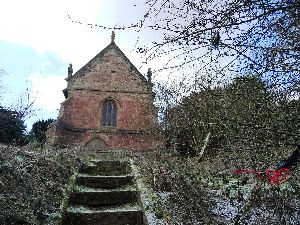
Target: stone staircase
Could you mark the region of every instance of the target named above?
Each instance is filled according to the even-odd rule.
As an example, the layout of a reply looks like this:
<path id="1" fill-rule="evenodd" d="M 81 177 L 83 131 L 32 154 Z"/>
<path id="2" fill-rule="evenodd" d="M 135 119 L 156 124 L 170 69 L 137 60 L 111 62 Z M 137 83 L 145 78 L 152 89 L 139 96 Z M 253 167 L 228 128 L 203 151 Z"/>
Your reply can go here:
<path id="1" fill-rule="evenodd" d="M 80 169 L 75 181 L 74 187 L 69 197 L 68 206 L 64 213 L 62 221 L 63 225 L 125 225 L 142 225 L 147 224 L 144 218 L 142 209 L 139 204 L 139 193 L 136 187 L 132 173 L 130 163 L 129 161 L 107 160 L 94 160 L 88 164 L 84 164 Z"/>

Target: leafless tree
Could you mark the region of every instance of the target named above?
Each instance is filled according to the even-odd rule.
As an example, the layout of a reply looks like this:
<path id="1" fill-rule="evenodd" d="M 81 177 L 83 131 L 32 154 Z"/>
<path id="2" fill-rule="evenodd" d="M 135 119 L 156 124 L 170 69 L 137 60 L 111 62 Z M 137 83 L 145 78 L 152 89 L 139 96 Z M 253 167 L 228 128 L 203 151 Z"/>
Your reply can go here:
<path id="1" fill-rule="evenodd" d="M 163 32 L 163 39 L 156 42 L 149 48 L 145 49 L 149 59 L 167 54 L 173 56 L 168 67 L 195 67 L 200 64 L 199 70 L 226 75 L 225 71 L 239 75 L 253 73 L 271 81 L 274 86 L 293 87 L 291 91 L 299 84 L 300 42 L 300 2 L 296 0 L 281 1 L 253 0 L 236 1 L 232 0 L 218 1 L 179 0 L 175 1 L 167 0 L 150 0 L 146 1 L 149 9 L 143 22 L 143 26 Z M 175 64 L 170 64 L 173 59 Z"/>
<path id="2" fill-rule="evenodd" d="M 273 1 L 263 0 L 245 0 L 241 1 L 229 0 L 205 0 L 201 1 L 195 0 L 145 0 L 144 4 L 148 9 L 143 18 L 138 19 L 130 24 L 126 24 L 109 27 L 103 24 L 86 24 L 89 26 L 98 28 L 119 30 L 132 29 L 138 31 L 149 30 L 160 35 L 153 35 L 160 38 L 152 42 L 151 46 L 145 47 L 145 43 L 137 43 L 137 51 L 145 54 L 148 61 L 165 56 L 171 59 L 160 69 L 186 69 L 192 73 L 196 73 L 200 79 L 207 79 L 211 82 L 224 83 L 227 76 L 239 76 L 251 73 L 268 81 L 273 85 L 273 89 L 282 95 L 282 98 L 293 98 L 299 95 L 300 30 L 300 0 L 277 0 Z M 82 23 L 71 19 L 73 22 Z"/>

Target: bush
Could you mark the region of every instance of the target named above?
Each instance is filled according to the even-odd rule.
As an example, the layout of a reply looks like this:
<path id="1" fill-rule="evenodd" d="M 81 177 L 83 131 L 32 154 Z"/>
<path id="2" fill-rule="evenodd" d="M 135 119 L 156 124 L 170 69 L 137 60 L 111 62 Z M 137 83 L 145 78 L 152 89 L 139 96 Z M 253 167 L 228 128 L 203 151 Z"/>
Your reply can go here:
<path id="1" fill-rule="evenodd" d="M 24 121 L 18 116 L 18 112 L 13 111 L 8 109 L 6 109 L 0 106 L 0 142 L 6 144 L 11 144 L 22 145 L 26 144 L 26 137 L 25 132 L 26 128 L 24 124 Z"/>
<path id="2" fill-rule="evenodd" d="M 221 151 L 240 148 L 245 153 L 248 149 L 253 149 L 251 156 L 264 156 L 258 160 L 251 158 L 254 164 L 265 162 L 270 155 L 274 154 L 273 150 L 285 146 L 289 148 L 299 142 L 300 116 L 299 118 L 300 100 L 281 100 L 274 90 L 264 81 L 252 76 L 247 76 L 236 78 L 232 83 L 224 87 L 220 88 L 202 90 L 191 94 L 182 98 L 178 104 L 167 107 L 164 119 L 164 128 L 168 149 L 176 150 L 181 155 L 194 156 L 198 154 L 205 148 L 205 155 L 221 150 Z M 207 145 L 204 144 L 207 137 Z"/>
<path id="3" fill-rule="evenodd" d="M 158 152 L 154 154 L 145 154 L 140 159 L 139 164 L 143 177 L 152 196 L 156 196 L 153 200 L 153 211 L 158 219 L 162 220 L 162 224 L 270 224 L 299 224 L 300 215 L 299 186 L 299 169 L 292 171 L 287 182 L 283 182 L 280 186 L 272 186 L 264 183 L 254 174 L 244 174 L 236 175 L 232 171 L 238 162 L 236 160 L 226 163 L 231 156 L 231 152 L 216 152 L 215 156 L 211 158 L 204 158 L 201 162 L 196 158 L 186 158 L 169 154 L 162 152 Z M 282 154 L 287 156 L 287 151 Z M 272 161 L 278 161 L 274 157 Z"/>
<path id="4" fill-rule="evenodd" d="M 37 141 L 38 144 L 42 146 L 44 146 L 44 145 L 46 141 L 46 133 L 49 125 L 54 122 L 54 119 L 49 119 L 45 120 L 40 120 L 34 123 L 30 132 L 30 139 L 33 140 Z"/>
<path id="5" fill-rule="evenodd" d="M 61 149 L 48 147 L 39 152 L 38 149 L 33 149 L 28 145 L 24 147 L 4 146 L 0 146 L 0 191 L 1 195 L 0 202 L 0 224 L 60 224 L 58 223 L 62 210 L 62 206 L 68 193 L 66 191 L 68 188 L 70 178 L 77 169 L 79 165 L 76 159 L 80 148 L 69 148 Z"/>

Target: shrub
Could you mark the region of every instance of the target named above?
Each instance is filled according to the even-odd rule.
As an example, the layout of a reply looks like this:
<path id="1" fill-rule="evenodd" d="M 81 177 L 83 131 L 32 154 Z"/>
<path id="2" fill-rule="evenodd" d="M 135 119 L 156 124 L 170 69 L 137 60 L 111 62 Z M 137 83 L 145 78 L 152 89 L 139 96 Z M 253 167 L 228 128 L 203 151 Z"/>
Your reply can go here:
<path id="1" fill-rule="evenodd" d="M 6 144 L 13 144 L 22 145 L 26 144 L 26 137 L 25 132 L 26 126 L 25 128 L 24 121 L 18 116 L 18 112 L 13 111 L 8 109 L 6 109 L 0 106 L 0 142 Z"/>
<path id="2" fill-rule="evenodd" d="M 37 141 L 39 145 L 44 146 L 44 145 L 46 141 L 46 133 L 49 125 L 53 122 L 54 122 L 54 119 L 49 119 L 45 120 L 40 120 L 34 123 L 30 132 L 30 139 L 33 140 Z"/>
<path id="3" fill-rule="evenodd" d="M 62 209 L 62 205 L 65 200 L 69 183 L 69 179 L 78 168 L 79 164 L 76 160 L 80 148 L 67 148 L 63 149 L 48 147 L 39 152 L 37 149 L 33 150 L 29 145 L 22 147 L 0 145 L 0 191 L 1 195 L 0 202 L 0 224 L 45 224 L 49 225 L 58 224 Z"/>

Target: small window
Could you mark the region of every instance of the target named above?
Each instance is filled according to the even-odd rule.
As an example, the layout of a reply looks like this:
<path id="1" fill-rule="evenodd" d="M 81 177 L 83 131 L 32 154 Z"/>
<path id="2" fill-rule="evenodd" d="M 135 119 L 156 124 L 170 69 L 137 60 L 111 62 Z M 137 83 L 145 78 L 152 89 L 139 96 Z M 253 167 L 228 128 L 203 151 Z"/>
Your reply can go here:
<path id="1" fill-rule="evenodd" d="M 117 106 L 115 101 L 111 100 L 106 100 L 103 102 L 102 109 L 102 126 L 111 126 L 116 127 L 117 121 Z"/>

